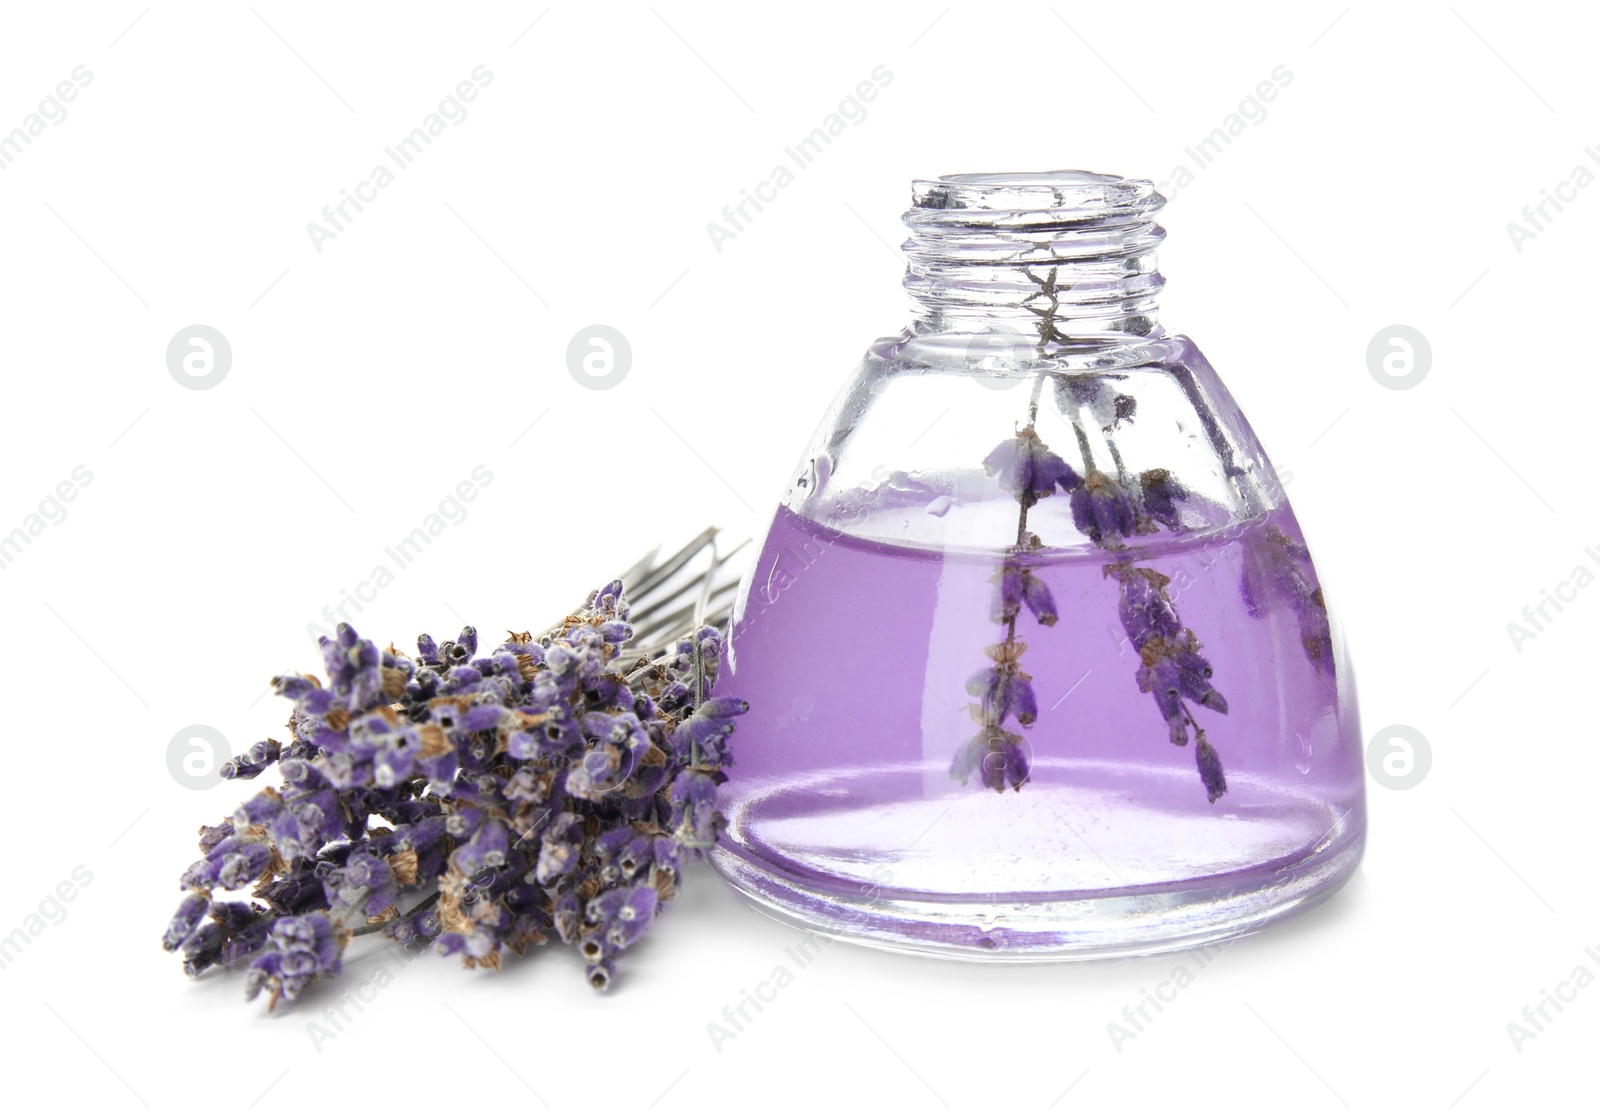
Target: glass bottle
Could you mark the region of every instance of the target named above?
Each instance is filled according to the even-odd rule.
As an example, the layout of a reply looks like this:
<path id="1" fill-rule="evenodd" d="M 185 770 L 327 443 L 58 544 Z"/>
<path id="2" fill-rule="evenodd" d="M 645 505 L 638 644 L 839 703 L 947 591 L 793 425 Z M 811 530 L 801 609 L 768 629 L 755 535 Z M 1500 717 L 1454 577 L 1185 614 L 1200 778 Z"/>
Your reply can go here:
<path id="1" fill-rule="evenodd" d="M 1148 181 L 1073 172 L 955 175 L 914 184 L 906 278 L 918 315 L 904 332 L 874 342 L 804 453 L 736 600 L 717 689 L 746 698 L 722 803 L 730 824 L 711 861 L 738 890 L 768 912 L 817 932 L 895 949 L 1008 960 L 1156 952 L 1238 935 L 1326 897 L 1352 873 L 1363 848 L 1365 816 L 1360 738 L 1351 669 L 1301 533 L 1273 468 L 1227 389 L 1189 338 L 1165 333 L 1156 318 L 1160 195 Z"/>

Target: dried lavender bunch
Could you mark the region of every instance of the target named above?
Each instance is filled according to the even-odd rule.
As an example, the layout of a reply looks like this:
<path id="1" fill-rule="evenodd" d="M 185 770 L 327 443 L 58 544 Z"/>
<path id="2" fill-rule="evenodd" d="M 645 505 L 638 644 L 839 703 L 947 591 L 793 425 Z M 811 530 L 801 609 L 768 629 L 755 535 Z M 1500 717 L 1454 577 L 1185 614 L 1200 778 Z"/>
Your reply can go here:
<path id="1" fill-rule="evenodd" d="M 555 935 L 582 954 L 592 987 L 608 988 L 619 956 L 640 939 L 677 887 L 683 856 L 712 845 L 725 821 L 717 810 L 717 788 L 731 759 L 726 741 L 745 702 L 708 696 L 721 650 L 721 635 L 705 626 L 654 658 L 624 655 L 632 631 L 621 581 L 612 581 L 543 638 L 517 632 L 482 656 L 473 627 L 440 644 L 424 634 L 414 658 L 362 639 L 346 624 L 320 642 L 329 683 L 305 674 L 274 678 L 276 693 L 293 701 L 288 745 L 266 740 L 223 768 L 227 778 L 251 779 L 276 762 L 282 787 L 263 789 L 220 824 L 201 828 L 201 858 L 181 875 L 184 897 L 162 940 L 193 976 L 215 966 L 247 966 L 247 992 L 292 1001 L 314 980 L 337 974 L 350 939 L 375 930 L 404 943 L 432 942 L 437 953 L 498 971 L 506 949 L 518 955 Z M 217 892 L 246 890 L 250 899 L 221 899 Z"/>

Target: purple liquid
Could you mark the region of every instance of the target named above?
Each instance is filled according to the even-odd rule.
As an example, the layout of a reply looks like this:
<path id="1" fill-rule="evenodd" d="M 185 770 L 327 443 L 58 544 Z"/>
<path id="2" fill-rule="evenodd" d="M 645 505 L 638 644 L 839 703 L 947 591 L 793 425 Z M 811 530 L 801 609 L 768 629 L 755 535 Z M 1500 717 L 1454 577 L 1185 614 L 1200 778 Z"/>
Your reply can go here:
<path id="1" fill-rule="evenodd" d="M 1275 529 L 1298 543 L 1299 529 L 1287 508 L 1227 530 L 1161 539 L 1138 549 L 1138 563 L 1170 576 L 1169 595 L 1215 669 L 1211 682 L 1227 699 L 1229 713 L 1191 706 L 1226 768 L 1228 793 L 1210 804 L 1196 769 L 1194 744 L 1174 746 L 1154 699 L 1134 681 L 1140 658 L 1118 622 L 1118 583 L 1105 575 L 1108 553 L 1090 546 L 1039 554 L 1037 572 L 1053 593 L 1061 621 L 1045 628 L 1024 612 L 1016 626 L 1039 705 L 1037 722 L 1026 729 L 1032 775 L 1020 791 L 997 792 L 951 778 L 951 757 L 975 731 L 965 684 L 1005 632 L 990 614 L 999 555 L 896 548 L 840 534 L 781 507 L 754 570 L 716 689 L 751 702 L 732 741 L 736 763 L 722 792 L 730 829 L 713 860 L 730 881 L 773 913 L 894 948 L 1012 957 L 1067 953 L 1148 952 L 1236 934 L 1329 893 L 1355 867 L 1364 828 L 1360 740 L 1348 667 L 1339 645 L 1321 672 L 1308 657 L 1293 609 L 1281 606 L 1250 616 L 1239 588 L 1247 549 Z"/>

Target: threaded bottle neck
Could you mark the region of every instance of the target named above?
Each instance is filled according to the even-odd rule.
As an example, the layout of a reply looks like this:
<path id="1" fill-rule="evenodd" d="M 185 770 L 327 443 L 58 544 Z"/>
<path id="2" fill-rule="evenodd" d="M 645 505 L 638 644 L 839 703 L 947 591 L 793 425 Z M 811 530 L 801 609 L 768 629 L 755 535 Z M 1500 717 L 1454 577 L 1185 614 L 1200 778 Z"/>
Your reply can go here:
<path id="1" fill-rule="evenodd" d="M 1037 332 L 1041 346 L 1068 348 L 1122 338 L 1160 336 L 1156 302 L 1164 281 L 1156 268 L 1156 250 L 1166 234 L 1153 217 L 1166 201 L 1148 181 L 1076 171 L 956 175 L 914 182 L 912 208 L 903 216 L 911 234 L 903 246 L 908 261 L 904 284 L 919 308 L 918 332 L 979 332 L 990 330 Z"/>

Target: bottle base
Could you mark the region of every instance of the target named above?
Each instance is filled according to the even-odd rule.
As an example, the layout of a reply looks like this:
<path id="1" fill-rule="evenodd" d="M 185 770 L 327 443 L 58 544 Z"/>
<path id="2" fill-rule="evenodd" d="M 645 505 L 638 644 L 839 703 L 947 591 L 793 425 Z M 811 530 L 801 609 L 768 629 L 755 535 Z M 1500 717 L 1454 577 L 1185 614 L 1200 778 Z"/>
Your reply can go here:
<path id="1" fill-rule="evenodd" d="M 1218 857 L 1213 870 L 1162 880 L 1163 858 L 1129 843 L 1144 833 L 1175 835 L 1171 805 L 1140 805 L 1127 794 L 1106 794 L 1103 786 L 1128 769 L 1057 761 L 1035 769 L 1036 780 L 1016 795 L 961 788 L 944 798 L 883 797 L 883 787 L 926 788 L 926 766 L 838 769 L 743 799 L 731 807 L 728 832 L 708 858 L 721 876 L 753 906 L 777 920 L 826 937 L 893 951 L 989 962 L 1020 962 L 1145 955 L 1180 950 L 1244 935 L 1321 902 L 1351 876 L 1363 852 L 1364 818 L 1361 809 L 1342 810 L 1313 800 L 1283 800 L 1281 790 L 1232 779 L 1233 810 L 1178 820 L 1216 832 L 1250 830 L 1251 840 Z M 865 817 L 902 831 L 931 819 L 919 842 L 942 830 L 957 847 L 964 839 L 960 813 L 952 824 L 941 824 L 953 813 L 1021 806 L 1031 799 L 1033 808 L 1055 817 L 1077 840 L 1054 856 L 1033 856 L 1034 872 L 1018 887 L 1019 848 L 994 850 L 957 868 L 957 876 L 920 874 L 916 856 L 830 846 Z M 784 830 L 785 821 L 811 816 L 818 796 L 832 797 L 838 808 L 809 834 Z M 878 789 L 857 813 L 844 803 L 863 785 Z M 1152 812 L 1164 814 L 1168 825 L 1152 828 Z M 1010 890 L 980 891 L 976 885 L 1001 886 L 1009 881 Z M 1095 848 L 1083 842 L 1084 832 L 1095 833 Z M 930 855 L 926 860 L 950 867 L 948 859 Z"/>

